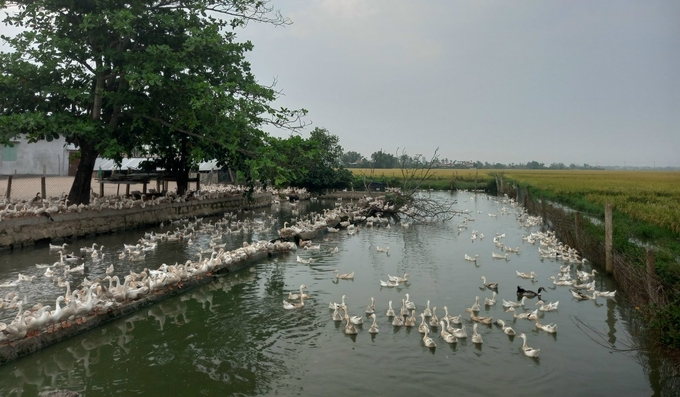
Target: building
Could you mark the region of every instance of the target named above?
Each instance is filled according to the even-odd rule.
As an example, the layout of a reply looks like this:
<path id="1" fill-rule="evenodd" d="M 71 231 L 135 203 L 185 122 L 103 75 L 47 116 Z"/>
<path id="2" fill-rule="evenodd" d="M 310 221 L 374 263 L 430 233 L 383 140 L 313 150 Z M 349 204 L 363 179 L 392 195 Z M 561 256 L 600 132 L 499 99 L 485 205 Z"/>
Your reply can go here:
<path id="1" fill-rule="evenodd" d="M 0 153 L 0 175 L 41 175 L 44 173 L 47 175 L 74 175 L 77 164 L 77 159 L 75 147 L 66 143 L 65 138 L 61 137 L 50 141 L 42 140 L 34 143 L 30 143 L 24 137 L 20 136 L 12 140 L 13 146 L 2 146 Z"/>

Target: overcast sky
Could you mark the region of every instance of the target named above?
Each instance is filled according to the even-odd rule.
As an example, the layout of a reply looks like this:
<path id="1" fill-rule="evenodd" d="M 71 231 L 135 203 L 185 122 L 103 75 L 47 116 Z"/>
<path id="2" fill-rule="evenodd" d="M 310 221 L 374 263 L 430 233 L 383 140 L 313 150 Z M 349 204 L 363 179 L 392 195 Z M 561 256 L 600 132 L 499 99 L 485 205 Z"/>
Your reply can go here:
<path id="1" fill-rule="evenodd" d="M 276 78 L 284 95 L 276 105 L 292 108 L 307 108 L 312 127 L 324 127 L 339 137 L 345 151 L 354 150 L 367 156 L 380 149 L 392 153 L 403 147 L 411 154 L 431 155 L 438 146 L 441 158 L 508 163 L 535 161 L 599 165 L 680 166 L 680 1 L 589 0 L 585 1 L 538 1 L 275 0 L 271 3 L 294 23 L 286 27 L 252 24 L 237 33 L 241 40 L 251 40 L 256 48 L 249 56 L 255 74 L 264 85 Z M 273 132 L 284 137 L 287 132 Z"/>

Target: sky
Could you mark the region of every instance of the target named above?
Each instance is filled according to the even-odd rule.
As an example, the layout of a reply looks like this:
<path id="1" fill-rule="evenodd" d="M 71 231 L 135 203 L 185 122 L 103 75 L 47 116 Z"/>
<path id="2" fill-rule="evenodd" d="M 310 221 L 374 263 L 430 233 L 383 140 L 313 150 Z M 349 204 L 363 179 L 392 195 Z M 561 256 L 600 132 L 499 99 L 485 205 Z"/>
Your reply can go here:
<path id="1" fill-rule="evenodd" d="M 345 151 L 356 151 L 368 157 L 377 150 L 432 156 L 437 148 L 440 158 L 510 164 L 530 162 L 634 166 L 680 166 L 680 1 L 586 0 L 565 1 L 341 0 L 271 0 L 271 4 L 294 22 L 286 28 L 252 23 L 237 31 L 238 40 L 250 40 L 256 48 L 247 56 L 260 83 L 270 85 L 275 79 L 282 94 L 275 104 L 292 109 L 306 108 L 310 125 L 301 135 L 306 136 L 313 127 L 322 127 L 338 137 Z M 270 130 L 270 134 L 285 137 L 291 132 Z"/>

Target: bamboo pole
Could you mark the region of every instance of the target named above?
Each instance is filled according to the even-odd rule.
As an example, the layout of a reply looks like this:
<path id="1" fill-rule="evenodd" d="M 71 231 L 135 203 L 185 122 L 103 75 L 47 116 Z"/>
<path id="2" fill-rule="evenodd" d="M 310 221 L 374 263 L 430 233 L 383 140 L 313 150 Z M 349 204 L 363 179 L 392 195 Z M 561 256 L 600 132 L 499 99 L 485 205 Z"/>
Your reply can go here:
<path id="1" fill-rule="evenodd" d="M 605 265 L 607 273 L 612 273 L 613 269 L 613 258 L 612 256 L 613 240 L 612 209 L 610 202 L 605 205 Z"/>

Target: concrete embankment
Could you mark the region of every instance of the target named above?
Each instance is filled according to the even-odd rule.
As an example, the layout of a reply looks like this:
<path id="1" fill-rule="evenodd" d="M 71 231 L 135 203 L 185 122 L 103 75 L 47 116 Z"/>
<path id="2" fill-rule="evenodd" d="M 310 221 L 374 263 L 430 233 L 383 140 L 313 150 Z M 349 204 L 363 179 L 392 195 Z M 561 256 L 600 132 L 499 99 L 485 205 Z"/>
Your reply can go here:
<path id="1" fill-rule="evenodd" d="M 246 208 L 255 208 L 271 206 L 272 200 L 272 195 L 267 193 L 254 194 L 252 200 L 240 195 L 232 195 L 223 197 L 200 200 L 194 200 L 178 203 L 162 203 L 152 206 L 147 204 L 144 208 L 138 207 L 117 209 L 85 210 L 78 212 L 61 213 L 52 215 L 54 222 L 43 216 L 25 215 L 19 218 L 3 219 L 0 223 L 0 249 L 11 249 L 33 244 L 37 241 L 48 240 L 68 239 L 93 234 L 100 234 L 158 224 L 183 218 L 196 216 L 200 217 L 214 215 Z"/>
<path id="2" fill-rule="evenodd" d="M 0 345 L 0 365 L 7 362 L 32 353 L 50 345 L 82 333 L 133 312 L 212 281 L 213 277 L 218 277 L 236 271 L 273 255 L 285 253 L 296 248 L 294 244 L 279 243 L 277 244 L 259 245 L 257 251 L 250 254 L 245 260 L 235 260 L 227 265 L 216 266 L 212 271 L 201 275 L 184 279 L 180 282 L 167 285 L 163 288 L 147 294 L 139 299 L 116 303 L 108 308 L 97 307 L 82 316 L 78 316 L 70 321 L 64 320 L 51 326 L 50 331 L 44 330 L 36 335 L 20 338 L 9 343 L 5 342 Z"/>

